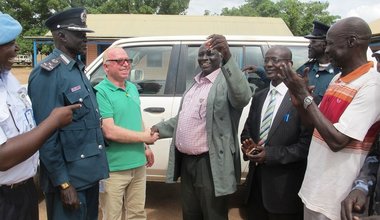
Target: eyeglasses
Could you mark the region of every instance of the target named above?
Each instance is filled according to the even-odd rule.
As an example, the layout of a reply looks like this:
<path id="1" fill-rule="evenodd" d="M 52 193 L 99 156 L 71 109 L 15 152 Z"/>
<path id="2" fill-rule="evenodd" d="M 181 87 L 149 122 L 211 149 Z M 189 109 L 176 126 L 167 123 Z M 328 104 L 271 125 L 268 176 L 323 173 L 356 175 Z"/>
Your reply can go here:
<path id="1" fill-rule="evenodd" d="M 273 64 L 278 64 L 279 62 L 284 60 L 287 61 L 288 61 L 292 59 L 284 58 L 270 57 L 266 57 L 264 58 L 264 62 L 265 64 L 269 63 L 270 60 Z"/>
<path id="2" fill-rule="evenodd" d="M 133 59 L 109 59 L 105 61 L 113 61 L 117 63 L 118 65 L 122 65 L 126 62 L 129 64 L 127 65 L 131 65 L 133 63 Z"/>

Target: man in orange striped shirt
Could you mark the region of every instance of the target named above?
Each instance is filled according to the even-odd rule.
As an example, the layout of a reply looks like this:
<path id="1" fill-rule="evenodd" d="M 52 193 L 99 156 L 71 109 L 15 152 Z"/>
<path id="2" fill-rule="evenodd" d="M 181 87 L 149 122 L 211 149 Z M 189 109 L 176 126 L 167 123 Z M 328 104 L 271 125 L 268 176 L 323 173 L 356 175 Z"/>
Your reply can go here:
<path id="1" fill-rule="evenodd" d="M 304 120 L 315 127 L 313 136 L 309 151 L 307 170 L 299 194 L 304 204 L 304 218 L 310 220 L 323 220 L 328 219 L 337 220 L 341 219 L 340 212 L 340 203 L 347 196 L 351 189 L 353 180 L 356 178 L 380 127 L 380 80 L 380 76 L 376 71 L 373 61 L 367 61 L 366 55 L 371 35 L 371 30 L 365 21 L 357 17 L 350 17 L 339 21 L 330 28 L 326 36 L 327 45 L 325 51 L 330 58 L 330 62 L 336 67 L 340 67 L 342 71 L 333 78 L 325 94 L 319 107 L 313 102 L 305 80 L 298 76 L 289 66 L 283 65 L 283 70 L 281 74 L 292 95 L 292 102 L 297 108 Z"/>

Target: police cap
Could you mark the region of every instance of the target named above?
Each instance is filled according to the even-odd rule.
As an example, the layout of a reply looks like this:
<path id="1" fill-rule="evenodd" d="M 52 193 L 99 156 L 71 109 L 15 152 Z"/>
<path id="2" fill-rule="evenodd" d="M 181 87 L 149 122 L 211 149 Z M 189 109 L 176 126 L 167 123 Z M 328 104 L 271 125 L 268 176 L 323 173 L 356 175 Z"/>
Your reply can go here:
<path id="1" fill-rule="evenodd" d="M 17 37 L 21 32 L 22 31 L 22 27 L 18 21 L 13 18 L 9 15 L 8 14 L 4 14 L 0 12 L 0 45 L 2 45 L 10 42 L 16 39 Z"/>
<path id="2" fill-rule="evenodd" d="M 93 32 L 93 31 L 87 28 L 86 21 L 87 16 L 85 8 L 71 8 L 64 11 L 55 14 L 50 17 L 46 20 L 45 25 L 52 31 L 60 29 L 66 29 L 72 31 L 89 32 Z"/>
<path id="3" fill-rule="evenodd" d="M 324 24 L 318 21 L 313 21 L 313 26 L 314 24 L 313 31 L 311 34 L 304 36 L 305 38 L 310 39 L 325 39 L 326 37 L 327 31 L 329 30 L 330 26 Z"/>

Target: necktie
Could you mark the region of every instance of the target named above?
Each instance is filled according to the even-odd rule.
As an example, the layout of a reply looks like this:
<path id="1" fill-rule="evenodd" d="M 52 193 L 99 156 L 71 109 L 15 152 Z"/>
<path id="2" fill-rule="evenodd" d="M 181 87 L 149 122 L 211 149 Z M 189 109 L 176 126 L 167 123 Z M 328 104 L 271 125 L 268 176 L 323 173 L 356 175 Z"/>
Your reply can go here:
<path id="1" fill-rule="evenodd" d="M 260 139 L 266 141 L 268 135 L 272 120 L 275 106 L 276 104 L 276 95 L 277 91 L 274 89 L 272 89 L 271 92 L 270 102 L 269 103 L 265 113 L 263 119 L 261 123 L 260 132 Z"/>

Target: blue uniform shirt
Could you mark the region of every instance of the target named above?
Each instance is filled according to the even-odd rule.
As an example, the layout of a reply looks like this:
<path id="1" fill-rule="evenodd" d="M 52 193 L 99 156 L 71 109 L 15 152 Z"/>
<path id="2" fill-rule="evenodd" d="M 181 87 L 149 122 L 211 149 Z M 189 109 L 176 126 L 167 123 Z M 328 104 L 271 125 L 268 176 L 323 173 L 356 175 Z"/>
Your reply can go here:
<path id="1" fill-rule="evenodd" d="M 58 49 L 54 49 L 54 51 L 37 66 L 33 70 L 29 79 L 28 92 L 33 104 L 33 109 L 37 124 L 43 121 L 55 107 L 70 105 L 76 103 L 81 103 L 82 107 L 74 111 L 72 123 L 56 132 L 48 139 L 40 150 L 41 170 L 41 186 L 45 192 L 51 191 L 57 186 L 65 182 L 69 182 L 78 190 L 90 187 L 98 183 L 98 180 L 107 178 L 109 170 L 104 147 L 104 141 L 101 128 L 101 117 L 99 113 L 94 91 L 84 73 L 84 65 L 81 61 L 72 59 L 64 54 Z"/>
<path id="2" fill-rule="evenodd" d="M 319 63 L 315 60 L 311 60 L 313 61 L 306 62 L 305 64 L 298 68 L 296 72 L 302 75 L 305 68 L 308 67 L 309 71 L 308 75 L 309 85 L 314 85 L 315 87 L 313 91 L 313 95 L 317 104 L 322 100 L 324 94 L 332 79 L 336 74 L 340 72 L 339 68 L 334 68 L 331 64 L 327 66 L 324 70 L 319 71 Z"/>

